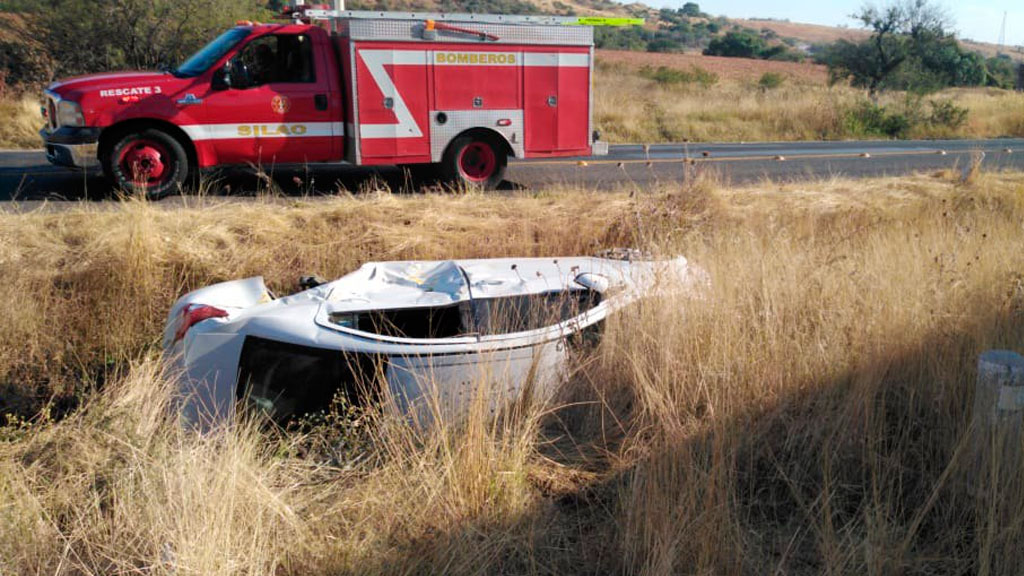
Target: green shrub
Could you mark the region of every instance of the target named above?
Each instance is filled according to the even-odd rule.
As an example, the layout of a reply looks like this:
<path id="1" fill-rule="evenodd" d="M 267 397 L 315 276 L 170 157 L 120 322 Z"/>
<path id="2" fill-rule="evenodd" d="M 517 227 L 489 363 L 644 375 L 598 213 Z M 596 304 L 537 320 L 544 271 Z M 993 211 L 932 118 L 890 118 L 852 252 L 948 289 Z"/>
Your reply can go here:
<path id="1" fill-rule="evenodd" d="M 855 135 L 870 136 L 883 136 L 893 138 L 905 138 L 915 123 L 915 119 L 905 112 L 893 111 L 884 106 L 880 106 L 869 101 L 863 101 L 846 112 L 845 117 L 848 131 Z"/>
<path id="2" fill-rule="evenodd" d="M 759 58 L 766 48 L 765 40 L 750 32 L 742 30 L 728 32 L 722 37 L 713 39 L 703 53 L 704 55 L 747 58 Z"/>
<path id="3" fill-rule="evenodd" d="M 931 100 L 929 103 L 931 107 L 931 114 L 929 118 L 929 123 L 936 126 L 949 128 L 955 130 L 961 128 L 966 122 L 969 112 L 967 108 L 958 106 L 953 102 L 948 100 L 940 101 Z"/>
<path id="4" fill-rule="evenodd" d="M 760 78 L 758 82 L 759 88 L 763 91 L 772 90 L 778 88 L 783 84 L 785 79 L 784 76 L 778 73 L 770 72 L 765 72 Z"/>
<path id="5" fill-rule="evenodd" d="M 695 82 L 705 88 L 712 86 L 718 83 L 719 77 L 716 73 L 707 70 L 698 66 L 694 66 L 690 69 Z"/>
<path id="6" fill-rule="evenodd" d="M 718 75 L 703 68 L 695 66 L 688 71 L 681 70 L 664 66 L 660 66 L 656 69 L 649 66 L 644 66 L 640 71 L 640 75 L 652 80 L 656 83 L 663 86 L 669 86 L 697 84 L 705 88 L 712 86 L 718 82 Z"/>
<path id="7" fill-rule="evenodd" d="M 38 89 L 53 76 L 54 63 L 47 52 L 41 47 L 36 44 L 19 39 L 15 41 L 0 40 L 0 88 L 13 90 L 17 92 L 28 91 Z"/>

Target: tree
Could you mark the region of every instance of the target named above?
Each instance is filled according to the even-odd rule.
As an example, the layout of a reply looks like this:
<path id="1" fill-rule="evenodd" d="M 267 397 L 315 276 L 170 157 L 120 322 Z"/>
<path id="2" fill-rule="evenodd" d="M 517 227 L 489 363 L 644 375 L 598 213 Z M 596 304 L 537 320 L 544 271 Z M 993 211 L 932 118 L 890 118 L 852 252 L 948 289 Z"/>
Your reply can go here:
<path id="1" fill-rule="evenodd" d="M 39 6 L 40 10 L 32 19 L 32 31 L 55 59 L 57 76 L 130 68 L 154 68 L 161 64 L 176 64 L 236 21 L 242 19 L 267 19 L 266 3 L 260 0 L 49 0 Z"/>
<path id="2" fill-rule="evenodd" d="M 693 2 L 686 2 L 680 10 L 683 15 L 690 17 L 701 17 L 702 13 L 698 4 Z"/>
<path id="3" fill-rule="evenodd" d="M 926 93 L 948 86 L 978 85 L 985 82 L 984 62 L 977 56 L 964 52 L 950 29 L 950 20 L 945 11 L 926 0 L 896 0 L 885 7 L 865 6 L 855 17 L 871 30 L 870 38 L 860 42 L 841 40 L 830 47 L 822 58 L 829 68 L 830 81 L 834 82 L 849 79 L 853 86 L 867 88 L 873 99 L 880 90 L 901 89 L 921 93 Z"/>
<path id="4" fill-rule="evenodd" d="M 758 58 L 766 47 L 764 40 L 757 36 L 748 32 L 740 31 L 730 31 L 723 36 L 712 40 L 702 54 L 706 55 L 747 58 Z"/>

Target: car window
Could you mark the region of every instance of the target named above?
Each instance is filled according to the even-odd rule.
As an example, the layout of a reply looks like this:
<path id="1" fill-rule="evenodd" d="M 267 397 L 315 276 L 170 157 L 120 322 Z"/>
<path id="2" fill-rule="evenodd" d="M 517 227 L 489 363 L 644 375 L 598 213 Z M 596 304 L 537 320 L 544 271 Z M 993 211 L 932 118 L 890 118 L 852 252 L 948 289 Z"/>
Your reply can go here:
<path id="1" fill-rule="evenodd" d="M 291 35 L 269 35 L 258 38 L 249 43 L 238 57 L 248 70 L 253 86 L 280 83 L 313 83 L 316 79 L 311 39 L 306 35 L 295 34 Z"/>
<path id="2" fill-rule="evenodd" d="M 330 320 L 340 326 L 390 337 L 425 339 L 437 339 L 461 337 L 472 335 L 487 336 L 507 334 L 535 330 L 567 321 L 599 305 L 601 301 L 601 294 L 588 288 L 476 299 L 442 306 L 372 310 L 331 314 Z"/>

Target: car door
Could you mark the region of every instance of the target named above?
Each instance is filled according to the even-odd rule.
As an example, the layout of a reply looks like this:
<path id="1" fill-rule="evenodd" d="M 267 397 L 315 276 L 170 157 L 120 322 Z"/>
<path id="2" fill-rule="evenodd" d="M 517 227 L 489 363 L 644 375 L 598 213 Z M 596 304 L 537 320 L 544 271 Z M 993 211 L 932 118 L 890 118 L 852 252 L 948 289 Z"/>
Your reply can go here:
<path id="1" fill-rule="evenodd" d="M 336 127 L 339 131 L 341 124 L 334 121 L 341 112 L 339 103 L 330 97 L 330 86 L 327 64 L 324 60 L 322 47 L 315 46 L 313 37 L 305 33 L 276 33 L 255 37 L 242 47 L 230 61 L 228 88 L 210 93 L 205 102 L 209 130 L 213 131 L 218 161 L 223 164 L 252 162 L 264 166 L 285 163 L 323 162 L 333 159 Z"/>

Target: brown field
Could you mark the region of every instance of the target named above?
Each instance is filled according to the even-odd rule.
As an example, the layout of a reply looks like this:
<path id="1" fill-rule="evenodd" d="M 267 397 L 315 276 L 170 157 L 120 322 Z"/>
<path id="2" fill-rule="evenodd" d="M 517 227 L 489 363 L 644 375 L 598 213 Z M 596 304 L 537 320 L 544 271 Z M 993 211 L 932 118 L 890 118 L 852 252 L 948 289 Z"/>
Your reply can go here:
<path id="1" fill-rule="evenodd" d="M 825 66 L 809 63 L 779 62 L 774 61 L 708 56 L 697 54 L 642 53 L 625 51 L 599 50 L 595 53 L 598 62 L 620 65 L 635 69 L 644 66 L 663 66 L 683 70 L 699 67 L 717 74 L 722 81 L 755 81 L 766 72 L 781 74 L 788 78 L 800 82 L 823 84 L 827 81 L 827 70 Z"/>
<path id="2" fill-rule="evenodd" d="M 845 28 L 813 24 L 799 23 L 777 20 L 753 19 L 732 19 L 732 21 L 742 26 L 757 30 L 767 29 L 773 31 L 780 36 L 792 38 L 813 44 L 823 43 L 832 43 L 841 39 L 857 41 L 868 37 L 870 33 L 866 29 L 851 27 Z"/>
<path id="3" fill-rule="evenodd" d="M 569 574 L 1017 574 L 1024 559 L 1024 468 L 972 452 L 971 410 L 977 354 L 994 347 L 1024 350 L 1024 174 L 979 174 L 964 185 L 945 173 L 894 179 L 725 187 L 708 171 L 686 185 L 603 193 L 567 188 L 497 196 L 480 194 L 395 196 L 382 192 L 322 201 L 276 200 L 239 205 L 199 198 L 177 210 L 131 200 L 99 210 L 86 205 L 61 213 L 0 214 L 0 311 L 0 396 L 11 413 L 15 397 L 45 409 L 35 418 L 10 417 L 0 432 L 0 571 L 4 574 Z M 425 432 L 374 410 L 330 419 L 304 436 L 243 423 L 203 436 L 182 431 L 166 410 L 172 393 L 157 366 L 156 345 L 165 312 L 177 294 L 219 280 L 263 273 L 274 290 L 287 291 L 299 274 L 317 272 L 333 277 L 371 259 L 580 254 L 619 244 L 688 256 L 711 274 L 710 288 L 697 299 L 664 293 L 610 320 L 601 346 L 576 360 L 572 376 L 554 405 L 520 404 L 492 420 L 484 408 Z"/>

